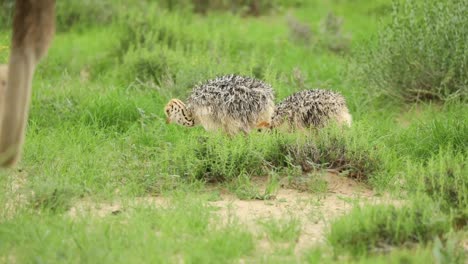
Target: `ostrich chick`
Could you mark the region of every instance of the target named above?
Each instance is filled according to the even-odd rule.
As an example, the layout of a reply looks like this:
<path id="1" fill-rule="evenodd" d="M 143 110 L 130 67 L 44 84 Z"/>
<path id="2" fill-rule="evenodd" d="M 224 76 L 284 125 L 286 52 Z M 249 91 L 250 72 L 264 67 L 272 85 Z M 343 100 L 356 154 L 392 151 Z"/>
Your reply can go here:
<path id="1" fill-rule="evenodd" d="M 242 132 L 246 134 L 252 129 L 261 125 L 269 124 L 274 111 L 274 94 L 271 86 L 257 79 L 234 75 L 225 75 L 196 85 L 187 100 L 187 106 L 180 99 L 171 99 L 164 109 L 167 117 L 167 123 L 173 122 L 183 126 L 192 127 L 196 125 L 201 125 L 208 131 L 212 131 L 221 130 L 227 134 L 232 135 Z"/>
<path id="2" fill-rule="evenodd" d="M 341 125 L 351 126 L 352 118 L 346 105 L 345 98 L 340 94 L 334 91 L 314 89 L 316 90 L 304 90 L 293 94 L 287 97 L 276 106 L 270 128 L 280 128 L 286 121 L 288 130 L 311 128 L 309 127 L 319 128 L 324 127 L 328 122 L 333 121 Z"/>

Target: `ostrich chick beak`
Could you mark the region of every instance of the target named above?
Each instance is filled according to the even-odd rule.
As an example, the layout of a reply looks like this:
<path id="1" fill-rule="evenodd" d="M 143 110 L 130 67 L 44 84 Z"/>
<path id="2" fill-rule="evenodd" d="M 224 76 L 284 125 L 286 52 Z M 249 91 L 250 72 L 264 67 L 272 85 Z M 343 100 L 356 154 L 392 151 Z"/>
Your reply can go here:
<path id="1" fill-rule="evenodd" d="M 171 122 L 170 118 L 168 116 L 166 119 L 166 124 L 170 124 Z"/>

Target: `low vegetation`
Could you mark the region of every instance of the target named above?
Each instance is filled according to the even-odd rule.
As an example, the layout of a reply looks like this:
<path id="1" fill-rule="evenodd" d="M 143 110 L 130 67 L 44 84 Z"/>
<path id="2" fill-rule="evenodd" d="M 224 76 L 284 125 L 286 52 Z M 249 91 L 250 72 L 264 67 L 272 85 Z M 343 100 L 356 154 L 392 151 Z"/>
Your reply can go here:
<path id="1" fill-rule="evenodd" d="M 399 208 L 392 205 L 384 205 L 365 208 L 355 208 L 351 213 L 332 223 L 331 230 L 327 238 L 337 253 L 341 250 L 348 250 L 354 255 L 383 251 L 389 251 L 394 247 L 400 247 L 404 246 L 409 247 L 420 244 L 424 245 L 431 241 L 436 237 L 440 237 L 447 233 L 450 229 L 450 221 L 449 217 L 445 215 L 435 206 L 429 206 L 424 202 L 418 201 L 411 205 L 405 205 Z"/>

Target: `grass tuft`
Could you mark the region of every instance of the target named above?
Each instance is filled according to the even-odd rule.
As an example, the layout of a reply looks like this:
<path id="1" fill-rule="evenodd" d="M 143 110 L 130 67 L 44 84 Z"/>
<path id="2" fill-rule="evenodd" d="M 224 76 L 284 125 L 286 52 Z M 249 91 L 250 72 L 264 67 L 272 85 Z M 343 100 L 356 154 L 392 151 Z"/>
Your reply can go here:
<path id="1" fill-rule="evenodd" d="M 414 246 L 416 244 L 426 244 L 432 241 L 436 237 L 441 237 L 450 230 L 450 218 L 442 212 L 438 206 L 427 201 L 417 201 L 410 205 L 405 205 L 400 208 L 390 205 L 383 205 L 360 207 L 355 208 L 348 214 L 333 222 L 330 231 L 327 236 L 328 241 L 333 247 L 336 254 L 343 252 L 348 252 L 355 256 L 361 256 L 369 253 L 384 252 L 388 251 L 396 247 Z"/>
<path id="2" fill-rule="evenodd" d="M 294 218 L 289 219 L 284 219 L 278 220 L 272 219 L 259 221 L 269 239 L 274 242 L 286 242 L 295 243 L 298 239 L 300 235 L 301 231 L 301 224 L 299 220 Z"/>

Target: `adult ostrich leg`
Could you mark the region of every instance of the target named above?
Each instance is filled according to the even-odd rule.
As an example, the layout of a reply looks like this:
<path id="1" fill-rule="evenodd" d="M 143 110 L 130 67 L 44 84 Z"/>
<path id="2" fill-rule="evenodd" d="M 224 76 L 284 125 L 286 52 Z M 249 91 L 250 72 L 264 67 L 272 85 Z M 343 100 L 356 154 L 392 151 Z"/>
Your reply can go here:
<path id="1" fill-rule="evenodd" d="M 14 17 L 10 59 L 8 67 L 8 77 L 6 89 L 4 96 L 0 96 L 0 167 L 9 167 L 15 165 L 20 156 L 23 143 L 26 124 L 28 116 L 33 76 L 36 66 L 42 57 L 46 54 L 55 31 L 55 0 L 16 0 Z"/>

